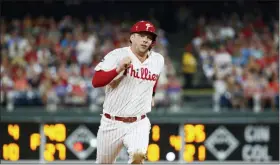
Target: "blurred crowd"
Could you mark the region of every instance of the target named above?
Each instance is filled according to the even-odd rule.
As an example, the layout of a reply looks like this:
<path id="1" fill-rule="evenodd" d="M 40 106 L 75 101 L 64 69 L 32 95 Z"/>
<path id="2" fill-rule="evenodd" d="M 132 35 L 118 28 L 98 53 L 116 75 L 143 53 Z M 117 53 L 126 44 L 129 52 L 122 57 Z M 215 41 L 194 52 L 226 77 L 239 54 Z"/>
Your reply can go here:
<path id="1" fill-rule="evenodd" d="M 213 84 L 214 91 L 213 100 L 214 110 L 217 111 L 221 110 L 221 107 L 231 107 L 243 110 L 252 109 L 256 112 L 261 111 L 268 107 L 274 110 L 278 107 L 279 103 L 279 22 L 275 20 L 269 23 L 265 22 L 261 14 L 254 15 L 250 13 L 246 14 L 241 17 L 238 14 L 234 13 L 223 19 L 207 19 L 204 17 L 199 17 L 195 30 L 195 36 L 192 41 L 192 45 L 198 55 L 198 59 L 202 62 L 203 71 L 206 76 Z"/>
<path id="2" fill-rule="evenodd" d="M 42 16 L 37 18 L 33 18 L 27 16 L 20 20 L 16 19 L 9 21 L 2 19 L 1 22 L 1 88 L 1 105 L 5 105 L 8 110 L 12 110 L 17 106 L 45 106 L 50 110 L 55 110 L 60 106 L 89 106 L 91 111 L 99 110 L 104 100 L 104 88 L 93 88 L 91 84 L 91 80 L 94 73 L 94 67 L 107 53 L 116 48 L 127 46 L 129 45 L 130 27 L 133 23 L 124 21 L 120 22 L 116 21 L 108 21 L 104 18 L 96 23 L 91 17 L 87 17 L 84 21 L 76 19 L 70 16 L 66 16 L 60 20 L 56 20 L 52 18 L 46 18 Z M 175 71 L 169 58 L 167 50 L 168 42 L 162 29 L 158 29 L 158 33 L 157 44 L 153 49 L 164 56 L 166 65 L 164 71 L 161 75 L 156 96 L 156 100 L 157 106 L 166 105 L 179 105 L 175 104 L 171 104 L 172 100 L 179 103 L 180 97 L 180 84 L 177 79 Z"/>

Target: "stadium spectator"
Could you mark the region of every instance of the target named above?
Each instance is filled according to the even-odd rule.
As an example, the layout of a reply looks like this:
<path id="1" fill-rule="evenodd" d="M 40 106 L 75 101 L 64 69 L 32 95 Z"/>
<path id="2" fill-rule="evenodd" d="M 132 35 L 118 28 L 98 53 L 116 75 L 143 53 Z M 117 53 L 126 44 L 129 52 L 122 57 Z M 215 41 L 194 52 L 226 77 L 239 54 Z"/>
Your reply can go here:
<path id="1" fill-rule="evenodd" d="M 192 49 L 191 46 L 193 45 L 189 45 L 186 47 L 186 51 L 184 53 L 182 57 L 182 63 L 184 78 L 184 84 L 183 88 L 185 89 L 189 89 L 193 87 L 193 77 L 197 70 L 197 63 L 196 59 L 192 53 Z"/>
<path id="2" fill-rule="evenodd" d="M 46 18 L 42 16 L 36 18 L 32 18 L 28 15 L 22 20 L 13 20 L 9 22 L 5 20 L 1 20 L 1 41 L 4 49 L 1 50 L 1 90 L 1 105 L 6 105 L 8 110 L 13 110 L 16 105 L 45 105 L 48 110 L 52 111 L 56 110 L 61 106 L 70 105 L 89 106 L 91 111 L 95 111 L 100 110 L 104 97 L 104 89 L 94 89 L 91 85 L 91 79 L 94 72 L 94 67 L 107 53 L 116 48 L 129 45 L 129 32 L 127 22 L 111 22 L 101 18 L 101 22 L 93 22 L 92 17 L 87 17 L 86 22 L 84 23 L 70 16 L 64 16 L 61 20 L 57 21 L 52 18 Z M 163 30 L 159 28 L 158 35 L 158 41 L 154 49 L 163 54 L 166 61 L 165 74 L 162 74 L 159 83 L 157 98 L 159 104 L 169 97 L 168 95 L 175 92 L 167 92 L 169 83 L 169 76 L 175 74 L 175 70 L 170 59 L 169 60 L 167 49 L 168 43 Z M 175 93 L 180 94 L 177 89 Z"/>
<path id="3" fill-rule="evenodd" d="M 245 14 L 242 22 L 238 17 L 237 13 L 233 13 L 230 20 L 226 20 L 222 22 L 218 20 L 205 21 L 209 23 L 198 27 L 201 31 L 197 33 L 198 29 L 196 29 L 196 35 L 193 39 L 193 44 L 195 49 L 198 53 L 203 65 L 203 70 L 208 80 L 213 82 L 214 91 L 213 98 L 215 111 L 220 111 L 220 106 L 235 107 L 233 108 L 247 109 L 251 107 L 256 112 L 262 111 L 268 106 L 275 110 L 276 108 L 276 102 L 279 102 L 279 91 L 278 74 L 279 64 L 277 61 L 279 57 L 279 35 L 278 26 L 276 22 L 271 25 L 274 27 L 272 32 L 268 29 L 269 25 L 264 22 L 261 15 L 257 15 L 254 20 L 251 14 Z M 198 20 L 198 25 L 202 24 Z"/>
<path id="4" fill-rule="evenodd" d="M 80 65 L 85 64 L 86 64 L 90 65 L 92 62 L 93 55 L 95 51 L 96 38 L 95 40 L 94 36 L 90 36 L 89 32 L 85 30 L 85 32 L 84 30 L 80 39 L 79 37 L 77 44 L 75 48 L 77 55 L 77 60 Z"/>

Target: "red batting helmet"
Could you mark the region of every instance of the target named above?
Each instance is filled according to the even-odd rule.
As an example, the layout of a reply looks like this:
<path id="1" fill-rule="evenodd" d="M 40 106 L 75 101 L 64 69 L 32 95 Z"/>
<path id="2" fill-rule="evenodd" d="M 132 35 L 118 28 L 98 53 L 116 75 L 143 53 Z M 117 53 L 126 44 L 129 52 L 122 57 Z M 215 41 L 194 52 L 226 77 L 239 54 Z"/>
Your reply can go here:
<path id="1" fill-rule="evenodd" d="M 148 32 L 152 34 L 153 34 L 154 37 L 153 42 L 155 42 L 157 36 L 155 27 L 151 22 L 145 21 L 140 21 L 136 23 L 131 27 L 131 31 L 130 29 L 131 34 L 133 33 L 144 32 Z"/>

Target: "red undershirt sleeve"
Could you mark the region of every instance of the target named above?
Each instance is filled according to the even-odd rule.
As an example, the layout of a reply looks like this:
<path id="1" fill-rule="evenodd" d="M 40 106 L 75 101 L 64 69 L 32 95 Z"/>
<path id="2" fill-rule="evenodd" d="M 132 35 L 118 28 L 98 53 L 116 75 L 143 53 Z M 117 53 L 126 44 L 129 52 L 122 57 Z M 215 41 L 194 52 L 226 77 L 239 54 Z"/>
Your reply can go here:
<path id="1" fill-rule="evenodd" d="M 111 82 L 118 74 L 116 70 L 117 69 L 114 69 L 110 71 L 106 71 L 100 70 L 101 71 L 96 71 L 92 79 L 92 86 L 96 88 L 98 87 L 102 87 L 105 86 Z"/>

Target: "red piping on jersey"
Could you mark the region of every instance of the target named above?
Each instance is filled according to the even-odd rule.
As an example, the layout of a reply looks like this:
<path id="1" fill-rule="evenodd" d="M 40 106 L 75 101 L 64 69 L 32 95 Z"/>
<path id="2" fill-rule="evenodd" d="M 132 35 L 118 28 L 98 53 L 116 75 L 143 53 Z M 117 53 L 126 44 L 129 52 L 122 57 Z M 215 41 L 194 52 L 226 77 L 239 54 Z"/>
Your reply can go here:
<path id="1" fill-rule="evenodd" d="M 92 86 L 96 88 L 98 87 L 102 87 L 105 86 L 111 82 L 118 74 L 119 73 L 115 70 L 117 69 L 114 69 L 110 71 L 105 72 L 107 71 L 96 71 L 92 79 Z"/>

